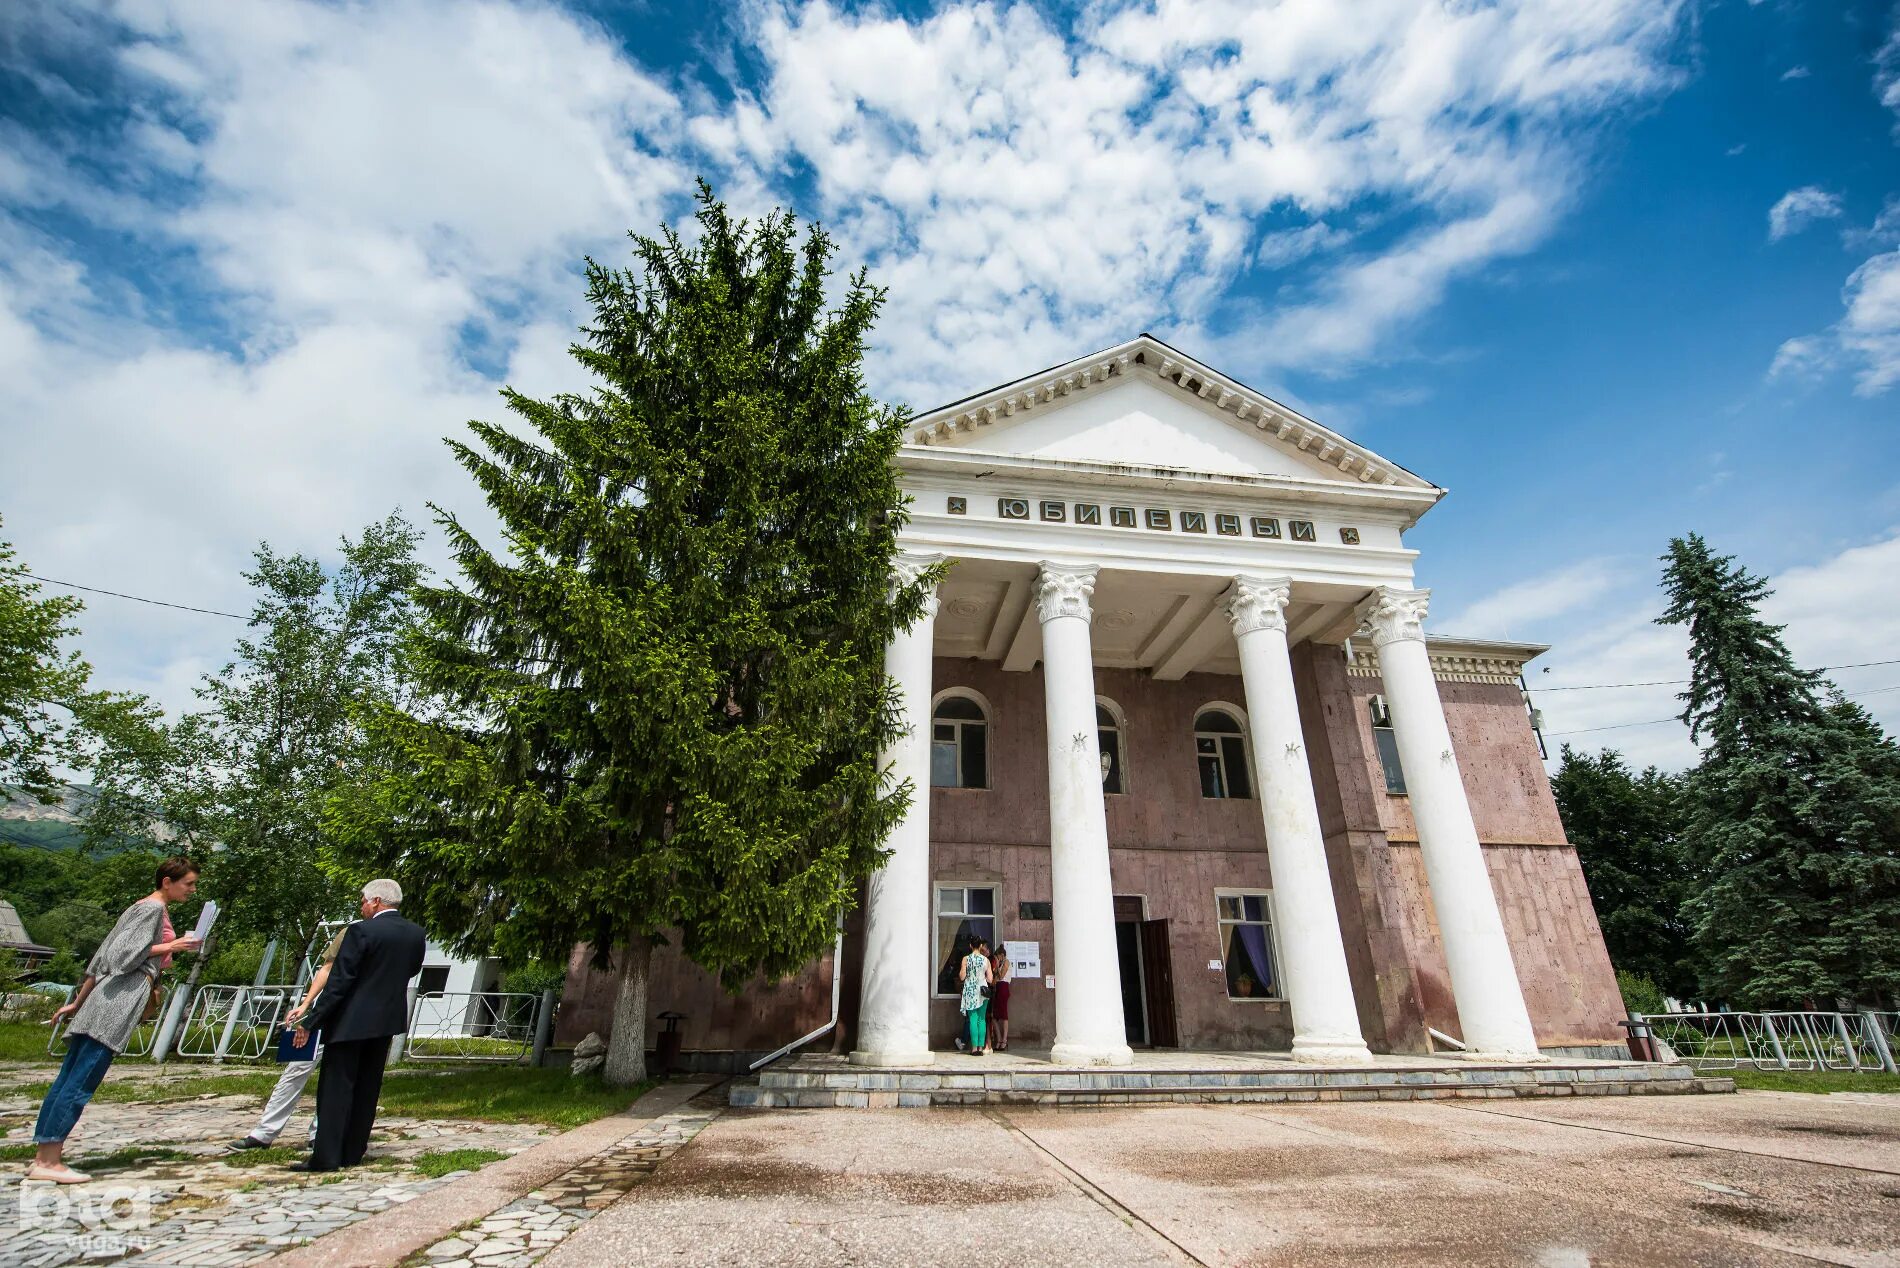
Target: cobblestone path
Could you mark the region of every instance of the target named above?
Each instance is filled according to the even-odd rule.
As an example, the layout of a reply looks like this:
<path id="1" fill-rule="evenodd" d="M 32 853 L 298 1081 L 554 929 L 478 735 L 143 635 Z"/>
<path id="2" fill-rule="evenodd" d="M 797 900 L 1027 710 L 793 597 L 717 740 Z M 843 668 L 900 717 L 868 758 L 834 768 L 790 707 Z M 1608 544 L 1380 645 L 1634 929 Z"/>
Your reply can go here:
<path id="1" fill-rule="evenodd" d="M 259 1105 L 257 1097 L 216 1095 L 162 1104 L 94 1103 L 69 1144 L 69 1158 L 84 1170 L 89 1159 L 134 1148 L 165 1151 L 165 1156 L 95 1170 L 92 1184 L 68 1187 L 22 1182 L 24 1161 L 0 1163 L 0 1268 L 52 1268 L 81 1262 L 213 1268 L 253 1263 L 449 1183 L 465 1171 L 428 1179 L 409 1163 L 420 1154 L 467 1148 L 514 1154 L 554 1134 L 535 1125 L 387 1118 L 378 1122 L 367 1166 L 324 1178 L 288 1172 L 282 1162 L 227 1165 L 223 1148 L 254 1125 Z M 36 1102 L 0 1090 L 0 1131 L 7 1146 L 29 1141 Z M 300 1113 L 280 1139 L 281 1144 L 302 1143 L 309 1118 Z"/>
<path id="2" fill-rule="evenodd" d="M 547 1184 L 506 1205 L 475 1224 L 411 1257 L 404 1263 L 432 1268 L 523 1268 L 538 1261 L 586 1221 L 627 1194 L 722 1112 L 712 1097 L 702 1096 L 682 1110 L 646 1121 L 614 1145 Z"/>

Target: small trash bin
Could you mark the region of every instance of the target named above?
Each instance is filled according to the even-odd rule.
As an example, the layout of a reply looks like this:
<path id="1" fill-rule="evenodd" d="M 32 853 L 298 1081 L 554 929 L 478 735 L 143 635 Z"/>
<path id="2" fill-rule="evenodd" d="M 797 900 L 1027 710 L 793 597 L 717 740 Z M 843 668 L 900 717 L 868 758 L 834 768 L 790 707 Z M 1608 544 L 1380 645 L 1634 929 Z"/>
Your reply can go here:
<path id="1" fill-rule="evenodd" d="M 1630 1055 L 1633 1060 L 1645 1062 L 1656 1062 L 1660 1060 L 1649 1024 L 1645 1018 L 1633 1017 L 1618 1022 L 1628 1032 L 1627 1043 Z"/>
<path id="2" fill-rule="evenodd" d="M 670 1073 L 680 1062 L 683 1036 L 678 1029 L 678 1024 L 686 1014 L 669 1010 L 659 1015 L 665 1026 L 656 1039 L 656 1065 L 658 1074 Z"/>

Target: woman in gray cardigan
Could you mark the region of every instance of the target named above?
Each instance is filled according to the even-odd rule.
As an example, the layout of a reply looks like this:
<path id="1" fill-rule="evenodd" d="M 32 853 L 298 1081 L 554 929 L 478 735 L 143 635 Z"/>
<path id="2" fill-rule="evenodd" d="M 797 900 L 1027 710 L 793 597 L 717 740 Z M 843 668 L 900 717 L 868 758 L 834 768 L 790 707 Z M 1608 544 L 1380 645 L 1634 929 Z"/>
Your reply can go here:
<path id="1" fill-rule="evenodd" d="M 174 953 L 198 951 L 201 942 L 193 936 L 175 937 L 166 910 L 170 904 L 191 898 L 198 884 L 198 868 L 186 858 L 171 858 L 158 866 L 155 891 L 126 909 L 90 961 L 85 979 L 71 1002 L 55 1012 L 53 1022 L 72 1016 L 64 1060 L 42 1103 L 35 1130 L 36 1157 L 24 1178 L 68 1184 L 85 1182 L 90 1177 L 63 1164 L 63 1145 L 115 1056 L 126 1046 L 146 1007 L 154 984 Z"/>

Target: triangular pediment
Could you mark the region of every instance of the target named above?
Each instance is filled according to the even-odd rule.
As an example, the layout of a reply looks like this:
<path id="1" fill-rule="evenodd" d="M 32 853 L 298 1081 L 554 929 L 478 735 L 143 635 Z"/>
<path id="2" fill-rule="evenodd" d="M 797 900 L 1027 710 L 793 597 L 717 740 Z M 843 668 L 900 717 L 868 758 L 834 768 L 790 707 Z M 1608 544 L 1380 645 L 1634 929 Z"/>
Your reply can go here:
<path id="1" fill-rule="evenodd" d="M 1279 403 L 1236 382 L 1145 334 L 1126 344 L 997 387 L 914 418 L 908 428 L 911 443 L 937 448 L 1056 460 L 1177 469 L 1213 474 L 1433 488 L 1428 482 Z"/>

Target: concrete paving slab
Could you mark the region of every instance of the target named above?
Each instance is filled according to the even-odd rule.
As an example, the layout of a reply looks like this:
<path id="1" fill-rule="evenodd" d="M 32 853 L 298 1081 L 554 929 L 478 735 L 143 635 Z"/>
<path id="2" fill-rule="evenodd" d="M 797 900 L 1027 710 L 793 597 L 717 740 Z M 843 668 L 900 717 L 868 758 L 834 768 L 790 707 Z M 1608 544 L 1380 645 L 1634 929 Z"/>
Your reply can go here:
<path id="1" fill-rule="evenodd" d="M 959 1268 L 1074 1268 L 1089 1264 L 1154 1265 L 1184 1262 L 1166 1244 L 1104 1205 L 997 1120 L 978 1111 L 868 1111 L 850 1115 L 729 1111 L 624 1200 L 596 1216 L 541 1262 L 548 1267 L 609 1264 L 782 1265 L 955 1265 Z"/>
<path id="2" fill-rule="evenodd" d="M 1900 1222 L 1900 1188 L 1883 1174 L 1789 1157 L 1648 1140 L 1590 1129 L 1585 1122 L 1596 1103 L 1565 1106 L 1577 1122 L 1540 1122 L 1432 1104 L 1163 1109 L 1056 1115 L 1011 1112 L 1008 1120 L 1126 1207 L 1207 1264 L 1740 1264 L 1814 1262 L 1893 1265 Z M 1826 1123 L 1827 1110 L 1777 1110 L 1785 1119 Z M 1673 1103 L 1697 1111 L 1709 1097 Z"/>

